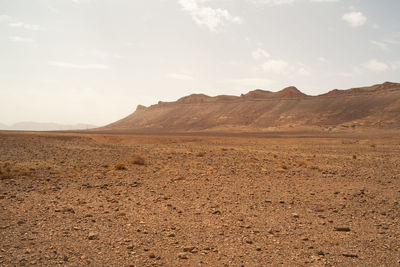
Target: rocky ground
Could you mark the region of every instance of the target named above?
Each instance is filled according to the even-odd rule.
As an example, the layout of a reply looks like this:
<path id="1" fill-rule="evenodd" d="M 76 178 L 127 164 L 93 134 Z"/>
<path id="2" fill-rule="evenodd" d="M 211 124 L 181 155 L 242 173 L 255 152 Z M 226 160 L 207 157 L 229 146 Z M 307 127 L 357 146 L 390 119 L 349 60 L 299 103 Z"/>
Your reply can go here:
<path id="1" fill-rule="evenodd" d="M 81 266 L 298 266 L 400 266 L 400 139 L 393 138 L 321 137 L 277 137 L 271 138 L 191 136 L 148 136 L 51 133 L 22 133 L 0 132 L 0 265 Z"/>

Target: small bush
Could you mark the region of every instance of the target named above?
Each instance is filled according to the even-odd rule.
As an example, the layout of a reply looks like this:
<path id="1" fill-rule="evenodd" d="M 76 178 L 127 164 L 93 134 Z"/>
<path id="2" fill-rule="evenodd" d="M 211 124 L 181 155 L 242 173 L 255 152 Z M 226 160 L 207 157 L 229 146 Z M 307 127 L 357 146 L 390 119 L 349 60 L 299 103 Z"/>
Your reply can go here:
<path id="1" fill-rule="evenodd" d="M 140 155 L 136 154 L 133 155 L 132 163 L 138 165 L 145 165 L 145 158 Z"/>
<path id="2" fill-rule="evenodd" d="M 205 156 L 205 152 L 199 152 L 198 154 L 197 152 L 197 157 L 204 157 Z"/>
<path id="3" fill-rule="evenodd" d="M 8 162 L 0 162 L 0 178 L 3 179 L 7 179 L 12 177 L 12 175 L 10 165 L 12 165 Z"/>
<path id="4" fill-rule="evenodd" d="M 121 163 L 116 163 L 114 167 L 115 167 L 116 170 L 127 170 L 127 169 L 124 163 L 120 162 Z"/>
<path id="5" fill-rule="evenodd" d="M 353 159 L 357 159 L 357 156 L 355 155 L 353 155 Z"/>

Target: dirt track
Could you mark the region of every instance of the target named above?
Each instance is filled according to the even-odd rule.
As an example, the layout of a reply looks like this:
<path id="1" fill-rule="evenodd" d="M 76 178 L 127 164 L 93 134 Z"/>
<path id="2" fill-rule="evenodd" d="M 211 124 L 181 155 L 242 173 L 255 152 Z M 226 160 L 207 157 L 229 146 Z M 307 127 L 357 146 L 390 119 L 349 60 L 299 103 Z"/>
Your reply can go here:
<path id="1" fill-rule="evenodd" d="M 320 138 L 256 138 L 192 136 L 135 136 L 32 133 L 14 133 L 0 132 L 0 266 L 30 265 L 157 266 L 400 266 L 400 139 Z M 140 157 L 145 158 L 144 166 L 133 162 Z M 115 169 L 118 162 L 122 170 Z"/>

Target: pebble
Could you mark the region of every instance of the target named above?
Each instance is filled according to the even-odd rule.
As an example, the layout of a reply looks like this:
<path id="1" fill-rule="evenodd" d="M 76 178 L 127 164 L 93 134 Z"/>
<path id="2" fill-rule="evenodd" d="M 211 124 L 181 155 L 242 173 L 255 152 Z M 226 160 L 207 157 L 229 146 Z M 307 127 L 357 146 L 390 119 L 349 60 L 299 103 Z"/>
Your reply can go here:
<path id="1" fill-rule="evenodd" d="M 350 232 L 352 230 L 348 227 L 334 227 L 334 231 L 346 232 Z"/>
<path id="2" fill-rule="evenodd" d="M 96 233 L 92 232 L 91 231 L 88 235 L 88 239 L 91 240 L 93 240 L 98 239 L 98 235 Z"/>
<path id="3" fill-rule="evenodd" d="M 169 237 L 175 237 L 175 233 L 174 232 L 170 232 L 166 235 Z"/>
<path id="4" fill-rule="evenodd" d="M 196 249 L 195 248 L 195 247 L 184 247 L 183 250 L 185 252 L 191 252 Z"/>
<path id="5" fill-rule="evenodd" d="M 181 259 L 188 259 L 188 257 L 186 253 L 178 253 L 178 258 Z"/>
<path id="6" fill-rule="evenodd" d="M 358 255 L 353 253 L 344 253 L 342 254 L 344 257 L 357 258 L 358 258 Z"/>

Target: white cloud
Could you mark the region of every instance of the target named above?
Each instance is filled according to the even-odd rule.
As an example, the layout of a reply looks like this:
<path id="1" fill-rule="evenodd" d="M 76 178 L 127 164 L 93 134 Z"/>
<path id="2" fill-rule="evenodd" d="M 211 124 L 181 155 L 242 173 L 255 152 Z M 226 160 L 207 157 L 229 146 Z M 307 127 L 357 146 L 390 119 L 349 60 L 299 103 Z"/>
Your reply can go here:
<path id="1" fill-rule="evenodd" d="M 371 40 L 370 43 L 377 47 L 386 52 L 390 50 L 388 46 L 388 44 L 382 42 Z"/>
<path id="2" fill-rule="evenodd" d="M 248 0 L 258 5 L 263 4 L 274 6 L 287 5 L 291 5 L 299 1 L 297 0 Z M 321 3 L 328 2 L 338 2 L 341 0 L 308 0 L 311 2 Z"/>
<path id="3" fill-rule="evenodd" d="M 20 28 L 36 31 L 41 30 L 41 27 L 38 25 L 34 24 L 30 24 L 18 21 L 14 18 L 10 16 L 4 14 L 0 14 L 0 23 L 4 23 L 8 25 L 9 27 Z"/>
<path id="4" fill-rule="evenodd" d="M 270 59 L 266 61 L 261 65 L 261 69 L 265 72 L 268 72 L 278 74 L 284 75 L 282 74 L 287 74 L 290 72 L 292 72 L 292 68 L 289 64 L 289 63 L 283 60 L 279 59 Z"/>
<path id="5" fill-rule="evenodd" d="M 292 4 L 297 0 L 249 0 L 256 4 L 260 4 L 275 5 L 279 5 Z"/>
<path id="6" fill-rule="evenodd" d="M 342 19 L 348 23 L 351 27 L 357 27 L 361 26 L 365 24 L 367 20 L 366 16 L 364 16 L 362 12 L 351 12 L 344 14 L 342 17 Z"/>
<path id="7" fill-rule="evenodd" d="M 183 80 L 189 81 L 190 80 L 194 80 L 194 77 L 191 76 L 186 74 L 178 73 L 169 73 L 171 74 L 167 74 L 166 77 L 170 79 Z"/>
<path id="8" fill-rule="evenodd" d="M 252 52 L 252 57 L 256 60 L 264 59 L 265 58 L 269 58 L 270 56 L 270 54 L 268 52 L 261 48 L 258 48 Z"/>
<path id="9" fill-rule="evenodd" d="M 365 64 L 364 63 L 364 67 L 374 72 L 380 72 L 387 71 L 389 69 L 389 65 L 383 62 L 377 61 L 376 59 L 372 59 Z"/>
<path id="10" fill-rule="evenodd" d="M 67 62 L 59 61 L 49 61 L 47 65 L 59 67 L 76 69 L 91 70 L 102 70 L 109 69 L 109 67 L 108 65 L 100 64 L 76 64 Z"/>
<path id="11" fill-rule="evenodd" d="M 41 29 L 41 27 L 39 25 L 23 23 L 24 22 L 15 22 L 7 24 L 11 27 L 16 27 L 25 29 L 30 30 L 37 31 Z"/>
<path id="12" fill-rule="evenodd" d="M 203 0 L 178 0 L 179 4 L 181 5 L 183 10 L 189 12 L 193 20 L 197 25 L 206 27 L 213 32 L 217 32 L 220 27 L 227 23 L 233 23 L 238 24 L 242 23 L 242 19 L 238 17 L 231 15 L 228 10 L 217 8 L 213 8 L 206 6 L 202 6 L 200 3 L 206 2 Z"/>
<path id="13" fill-rule="evenodd" d="M 312 2 L 316 2 L 320 3 L 325 2 L 338 2 L 341 0 L 309 0 Z"/>
<path id="14" fill-rule="evenodd" d="M 322 63 L 327 63 L 328 61 L 325 57 L 321 56 L 317 58 L 318 61 Z"/>
<path id="15" fill-rule="evenodd" d="M 11 36 L 9 39 L 14 42 L 29 43 L 35 43 L 35 40 L 28 38 L 17 36 Z"/>
<path id="16" fill-rule="evenodd" d="M 260 71 L 273 74 L 282 75 L 294 75 L 307 76 L 311 74 L 311 68 L 310 68 L 301 62 L 299 62 L 292 64 L 282 59 L 275 58 L 271 57 L 271 56 L 268 52 L 261 48 L 258 48 L 252 52 L 253 59 L 258 60 L 264 60 L 259 66 L 255 68 L 256 71 Z"/>

